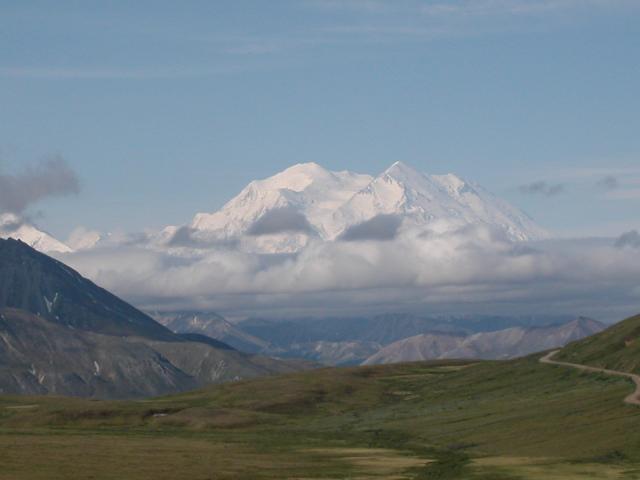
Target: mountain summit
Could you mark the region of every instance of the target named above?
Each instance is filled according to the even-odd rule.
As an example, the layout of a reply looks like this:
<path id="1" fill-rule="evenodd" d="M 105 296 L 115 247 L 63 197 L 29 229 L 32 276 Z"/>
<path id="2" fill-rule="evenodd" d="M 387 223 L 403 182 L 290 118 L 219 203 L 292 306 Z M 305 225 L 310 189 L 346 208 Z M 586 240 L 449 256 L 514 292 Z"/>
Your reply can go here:
<path id="1" fill-rule="evenodd" d="M 14 214 L 10 213 L 0 214 L 0 238 L 6 239 L 11 238 L 19 240 L 36 249 L 43 252 L 69 253 L 72 249 L 49 234 L 41 230 Z"/>
<path id="2" fill-rule="evenodd" d="M 522 241 L 546 238 L 549 234 L 524 213 L 480 187 L 453 174 L 439 175 L 425 174 L 402 162 L 396 162 L 376 177 L 346 171 L 332 172 L 315 163 L 297 164 L 268 178 L 251 182 L 235 197 L 214 213 L 198 213 L 186 228 L 198 243 L 237 241 L 243 249 L 265 253 L 294 252 L 300 250 L 313 238 L 330 241 L 346 237 L 344 233 L 367 222 L 376 221 L 379 217 L 392 218 L 405 228 L 431 228 L 444 231 L 470 225 L 482 225 L 501 231 L 511 240 Z M 170 239 L 179 229 L 168 226 L 163 236 Z"/>
<path id="3" fill-rule="evenodd" d="M 304 163 L 295 165 L 267 179 L 253 181 L 217 212 L 210 214 L 203 213 L 197 214 L 190 227 L 200 230 L 217 231 L 225 235 L 235 235 L 247 232 L 253 223 L 271 210 L 290 208 L 305 216 L 323 237 L 332 213 L 371 181 L 371 176 L 357 174 L 346 171 L 340 172 L 331 172 L 314 163 Z"/>

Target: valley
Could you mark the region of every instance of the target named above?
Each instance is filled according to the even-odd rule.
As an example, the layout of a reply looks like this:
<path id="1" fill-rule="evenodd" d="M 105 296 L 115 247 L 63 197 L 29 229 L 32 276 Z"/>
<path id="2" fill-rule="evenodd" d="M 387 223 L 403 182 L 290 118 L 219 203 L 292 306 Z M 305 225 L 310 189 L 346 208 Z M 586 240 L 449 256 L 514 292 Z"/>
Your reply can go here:
<path id="1" fill-rule="evenodd" d="M 310 319 L 293 324 L 253 320 L 234 324 L 213 313 L 155 313 L 156 317 L 181 333 L 175 333 L 59 262 L 16 240 L 0 240 L 0 459 L 3 480 L 82 478 L 88 471 L 94 479 L 174 478 L 176 469 L 192 479 L 279 478 L 517 479 L 538 478 L 579 478 L 587 472 L 591 478 L 637 478 L 640 474 L 640 411 L 635 404 L 625 404 L 620 399 L 630 397 L 632 373 L 612 375 L 599 364 L 633 371 L 640 317 L 630 318 L 603 331 L 604 325 L 585 318 L 557 325 L 544 318 L 520 318 L 521 326 L 499 329 L 515 320 L 491 317 L 423 318 L 401 315 L 328 321 Z M 389 364 L 333 368 L 293 359 L 284 360 L 255 354 L 273 351 L 274 344 L 300 354 L 296 346 L 308 342 L 328 348 L 336 359 L 352 354 L 365 343 L 378 346 L 378 355 L 391 353 Z M 424 360 L 436 351 L 420 351 L 419 362 L 406 362 L 403 335 L 430 328 L 441 332 L 409 336 L 408 343 L 449 339 L 454 357 L 466 349 L 469 359 Z M 538 353 L 523 357 L 527 348 L 543 350 L 559 342 L 568 346 L 543 357 Z M 499 361 L 478 359 L 492 351 L 521 358 Z M 229 341 L 254 351 L 245 354 L 224 342 Z M 346 352 L 338 347 L 350 339 L 356 342 Z"/>
<path id="2" fill-rule="evenodd" d="M 328 0 L 145 2 L 59 0 L 55 2 L 0 1 L 0 480 L 640 480 L 640 67 L 640 0 Z"/>
<path id="3" fill-rule="evenodd" d="M 59 262 L 16 240 L 0 240 L 0 459 L 3 480 L 90 478 L 99 479 L 173 479 L 177 473 L 191 479 L 296 479 L 359 478 L 438 479 L 640 478 L 640 415 L 633 386 L 640 317 L 633 317 L 608 327 L 586 317 L 559 324 L 546 317 L 423 317 L 392 315 L 344 320 L 309 319 L 292 323 L 254 319 L 233 323 L 214 313 L 154 313 L 155 317 L 182 333 L 175 333 Z M 392 353 L 389 360 L 361 366 L 325 367 L 309 361 L 261 356 L 277 347 L 293 356 L 308 342 L 341 359 L 365 345 L 377 348 L 377 355 Z M 468 355 L 469 359 L 449 358 L 446 351 L 419 350 L 418 361 L 409 362 L 403 346 L 439 339 L 451 341 L 451 357 Z M 517 358 L 491 361 L 486 355 Z M 529 349 L 547 350 L 552 352 L 527 354 Z M 250 350 L 242 353 L 226 341 Z M 339 348 L 352 340 L 351 349 Z"/>
<path id="4" fill-rule="evenodd" d="M 470 363 L 447 361 L 322 370 L 226 384 L 175 396 L 128 402 L 91 401 L 53 397 L 1 397 L 0 402 L 0 457 L 5 478 L 61 479 L 80 476 L 91 470 L 93 478 L 175 478 L 176 471 L 191 479 L 274 478 L 452 478 L 486 479 L 591 478 L 638 478 L 640 461 L 640 409 L 620 401 L 633 388 L 628 380 L 539 363 L 539 355 L 514 361 Z"/>

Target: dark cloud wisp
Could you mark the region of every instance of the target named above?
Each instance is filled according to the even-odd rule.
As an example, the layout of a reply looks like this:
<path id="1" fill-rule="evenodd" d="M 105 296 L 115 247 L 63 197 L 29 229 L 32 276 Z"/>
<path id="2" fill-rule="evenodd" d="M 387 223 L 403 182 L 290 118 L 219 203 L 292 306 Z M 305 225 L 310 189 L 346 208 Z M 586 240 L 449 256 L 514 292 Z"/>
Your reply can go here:
<path id="1" fill-rule="evenodd" d="M 636 248 L 640 248 L 640 233 L 636 230 L 632 230 L 623 234 L 615 241 L 615 246 L 619 248 L 629 247 Z"/>
<path id="2" fill-rule="evenodd" d="M 396 236 L 401 225 L 402 221 L 401 217 L 394 215 L 388 215 L 382 214 L 376 216 L 369 220 L 353 226 L 349 228 L 340 236 L 339 240 L 348 241 L 377 240 L 379 241 L 393 240 Z"/>
<path id="3" fill-rule="evenodd" d="M 206 249 L 215 247 L 222 248 L 232 248 L 237 246 L 237 240 L 222 240 L 217 238 L 209 237 L 197 230 L 184 225 L 176 231 L 166 245 L 173 247 L 180 247 Z"/>
<path id="4" fill-rule="evenodd" d="M 596 187 L 605 190 L 609 191 L 616 190 L 619 186 L 619 182 L 617 178 L 613 176 L 607 176 L 602 178 L 596 182 Z"/>
<path id="5" fill-rule="evenodd" d="M 285 207 L 285 208 L 274 209 L 267 212 L 263 215 L 251 226 L 247 232 L 248 235 L 255 236 L 269 235 L 288 232 L 297 232 L 311 234 L 315 232 L 313 228 L 304 215 L 292 208 Z"/>
<path id="6" fill-rule="evenodd" d="M 550 184 L 544 181 L 537 181 L 525 185 L 521 185 L 518 189 L 520 193 L 534 195 L 543 195 L 548 197 L 557 195 L 563 193 L 565 190 L 565 186 L 562 184 Z"/>
<path id="7" fill-rule="evenodd" d="M 62 196 L 80 193 L 80 184 L 77 176 L 63 158 L 56 157 L 40 162 L 34 166 L 29 167 L 19 174 L 0 174 L 0 211 L 20 214 L 33 204 L 46 198 L 57 196 Z"/>

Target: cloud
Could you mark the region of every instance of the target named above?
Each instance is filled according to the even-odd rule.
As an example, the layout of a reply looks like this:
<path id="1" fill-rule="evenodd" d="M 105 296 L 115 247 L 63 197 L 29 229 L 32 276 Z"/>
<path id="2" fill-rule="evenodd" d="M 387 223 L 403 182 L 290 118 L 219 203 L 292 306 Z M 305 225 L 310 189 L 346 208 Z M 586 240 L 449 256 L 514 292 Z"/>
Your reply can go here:
<path id="1" fill-rule="evenodd" d="M 631 6 L 631 2 L 627 0 L 459 0 L 461 1 L 433 2 L 421 7 L 422 13 L 426 15 L 445 16 L 462 16 L 466 17 L 506 15 L 513 16 L 527 16 L 554 13 L 586 8 L 590 9 L 606 7 Z"/>
<path id="2" fill-rule="evenodd" d="M 640 199 L 640 189 L 636 188 L 628 188 L 624 189 L 620 189 L 613 191 L 607 193 L 607 198 L 615 200 L 636 200 Z"/>
<path id="3" fill-rule="evenodd" d="M 338 240 L 347 241 L 379 240 L 377 241 L 393 240 L 396 236 L 401 225 L 402 221 L 401 217 L 394 215 L 388 215 L 382 214 L 376 216 L 369 220 L 349 227 L 339 238 Z"/>
<path id="4" fill-rule="evenodd" d="M 638 3 L 633 0 L 435 0 L 428 1 L 410 0 L 390 2 L 374 0 L 315 0 L 306 2 L 307 6 L 323 11 L 334 11 L 344 14 L 351 22 L 328 27 L 324 30 L 331 32 L 356 35 L 363 37 L 403 38 L 414 41 L 421 38 L 427 40 L 435 37 L 480 34 L 495 31 L 529 30 L 537 27 L 542 20 L 547 28 L 554 19 L 559 27 L 567 24 L 566 20 L 573 21 L 579 20 L 583 15 L 595 15 L 605 12 L 625 11 L 638 8 Z"/>
<path id="5" fill-rule="evenodd" d="M 633 230 L 622 234 L 615 242 L 615 246 L 619 248 L 629 247 L 636 248 L 640 248 L 640 234 L 637 230 Z"/>
<path id="6" fill-rule="evenodd" d="M 388 2 L 377 0 L 307 0 L 305 4 L 312 7 L 327 10 L 344 10 L 360 12 L 378 13 L 387 12 L 398 7 Z"/>
<path id="7" fill-rule="evenodd" d="M 116 67 L 86 67 L 82 66 L 68 67 L 44 66 L 0 66 L 0 78 L 59 80 L 138 80 L 161 79 L 176 79 L 208 77 L 243 72 L 257 67 L 247 64 L 230 63 L 209 67 L 187 67 L 178 65 L 171 67 L 120 68 Z M 239 45 L 234 53 L 234 47 L 230 47 L 228 53 L 241 54 L 258 53 L 257 51 L 251 52 L 247 50 L 247 46 Z"/>
<path id="8" fill-rule="evenodd" d="M 61 157 L 56 157 L 42 161 L 18 174 L 0 174 L 0 211 L 20 214 L 33 204 L 44 199 L 57 196 L 62 196 L 80 193 L 80 183 L 75 173 Z"/>
<path id="9" fill-rule="evenodd" d="M 0 77 L 11 78 L 52 79 L 138 79 L 182 77 L 186 75 L 168 70 L 138 69 L 103 68 L 69 67 L 42 66 L 36 67 L 13 66 L 2 66 L 0 69 Z"/>
<path id="10" fill-rule="evenodd" d="M 610 166 L 600 167 L 576 168 L 557 171 L 554 178 L 563 180 L 567 182 L 578 186 L 583 189 L 594 188 L 600 190 L 603 194 L 603 198 L 611 200 L 640 200 L 640 167 L 632 166 Z"/>
<path id="11" fill-rule="evenodd" d="M 285 207 L 268 211 L 259 218 L 249 229 L 247 233 L 250 236 L 259 236 L 290 232 L 296 232 L 313 234 L 314 230 L 304 215 L 290 207 Z"/>
<path id="12" fill-rule="evenodd" d="M 195 31 L 181 32 L 173 40 L 193 43 L 194 47 L 202 49 L 202 43 L 213 43 L 217 48 L 216 64 L 208 67 L 201 64 L 149 65 L 64 65 L 46 64 L 34 65 L 8 64 L 0 65 L 0 78 L 56 80 L 128 80 L 204 78 L 278 66 L 271 58 L 278 54 L 328 45 L 378 45 L 380 41 L 428 41 L 434 38 L 456 36 L 483 35 L 495 31 L 529 31 L 543 25 L 547 28 L 555 23 L 558 28 L 565 28 L 567 20 L 574 21 L 581 17 L 577 13 L 596 15 L 603 12 L 622 12 L 639 7 L 635 0 L 415 0 L 384 1 L 380 0 L 307 0 L 303 2 L 296 2 L 290 17 L 295 18 L 301 13 L 296 10 L 303 8 L 306 21 L 280 25 L 276 30 L 267 28 L 251 35 L 244 31 L 232 28 L 216 34 Z M 163 29 L 144 29 L 146 34 L 161 34 L 164 39 L 176 33 Z M 256 61 L 264 57 L 264 62 Z"/>
<path id="13" fill-rule="evenodd" d="M 59 255 L 61 259 L 98 283 L 141 307 L 155 309 L 206 309 L 234 315 L 322 315 L 395 311 L 470 313 L 479 310 L 497 313 L 580 313 L 609 318 L 631 314 L 638 304 L 637 280 L 640 276 L 640 257 L 635 249 L 616 247 L 611 240 L 554 241 L 535 244 L 512 243 L 485 227 L 466 228 L 447 232 L 402 230 L 393 240 L 381 242 L 371 241 L 327 242 L 312 240 L 300 253 L 287 255 L 257 255 L 234 249 L 213 248 L 182 255 L 174 252 L 135 247 L 102 249 Z"/>
<path id="14" fill-rule="evenodd" d="M 253 40 L 249 40 L 236 42 L 234 45 L 223 48 L 222 52 L 232 55 L 245 55 L 249 56 L 256 55 L 264 55 L 277 53 L 283 50 L 287 43 L 288 42 L 264 39 L 257 39 Z"/>
<path id="15" fill-rule="evenodd" d="M 607 175 L 596 182 L 596 187 L 608 191 L 610 191 L 618 189 L 620 185 L 618 180 L 615 176 Z"/>
<path id="16" fill-rule="evenodd" d="M 65 243 L 69 247 L 74 250 L 83 250 L 93 248 L 102 238 L 101 232 L 94 230 L 90 230 L 81 226 L 75 228 L 69 235 Z"/>
<path id="17" fill-rule="evenodd" d="M 439 17 L 460 17 L 495 16 L 507 15 L 514 16 L 525 16 L 563 12 L 582 9 L 607 9 L 637 7 L 633 0 L 454 0 L 442 1 L 434 0 L 430 1 L 408 0 L 390 2 L 379 0 L 307 0 L 306 5 L 320 9 L 353 12 L 370 15 L 387 15 L 391 13 L 416 14 Z"/>
<path id="18" fill-rule="evenodd" d="M 180 246 L 193 247 L 200 246 L 203 242 L 196 238 L 196 230 L 186 226 L 184 226 L 177 229 L 171 238 L 168 242 L 168 246 Z"/>
<path id="19" fill-rule="evenodd" d="M 223 240 L 212 236 L 208 236 L 206 231 L 197 230 L 187 226 L 184 226 L 177 229 L 168 242 L 167 245 L 171 247 L 180 247 L 204 249 L 217 247 L 220 248 L 228 248 L 237 246 L 238 242 L 237 240 Z"/>
<path id="20" fill-rule="evenodd" d="M 0 231 L 5 232 L 13 232 L 19 229 L 23 225 L 25 224 L 25 220 L 17 215 L 10 214 L 4 213 L 6 214 L 0 214 Z"/>
<path id="21" fill-rule="evenodd" d="M 523 185 L 517 188 L 519 191 L 524 194 L 536 195 L 553 196 L 563 193 L 565 190 L 564 184 L 550 184 L 544 181 L 537 181 L 529 184 Z"/>

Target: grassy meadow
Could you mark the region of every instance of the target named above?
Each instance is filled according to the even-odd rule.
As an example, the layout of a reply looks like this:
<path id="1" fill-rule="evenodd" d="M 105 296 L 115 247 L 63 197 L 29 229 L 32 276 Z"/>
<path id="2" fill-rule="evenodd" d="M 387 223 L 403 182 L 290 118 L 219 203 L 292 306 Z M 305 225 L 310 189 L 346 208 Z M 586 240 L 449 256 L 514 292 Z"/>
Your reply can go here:
<path id="1" fill-rule="evenodd" d="M 278 479 L 385 478 L 408 479 L 593 479 L 640 478 L 640 408 L 623 404 L 622 399 L 633 388 L 627 380 L 537 363 L 537 356 L 508 362 L 427 362 L 338 369 L 332 368 L 227 384 L 184 394 L 139 401 L 97 401 L 52 397 L 0 397 L 0 480 L 115 479 Z"/>
<path id="2" fill-rule="evenodd" d="M 567 345 L 557 355 L 554 359 L 622 371 L 631 373 L 640 374 L 640 315 L 624 320 L 597 334 Z"/>

